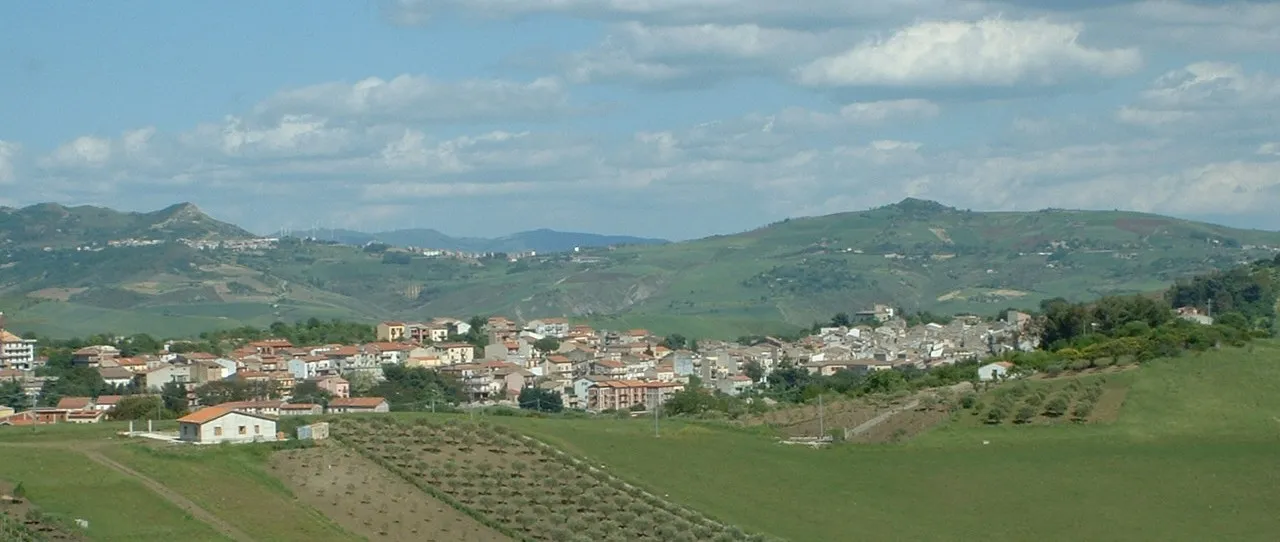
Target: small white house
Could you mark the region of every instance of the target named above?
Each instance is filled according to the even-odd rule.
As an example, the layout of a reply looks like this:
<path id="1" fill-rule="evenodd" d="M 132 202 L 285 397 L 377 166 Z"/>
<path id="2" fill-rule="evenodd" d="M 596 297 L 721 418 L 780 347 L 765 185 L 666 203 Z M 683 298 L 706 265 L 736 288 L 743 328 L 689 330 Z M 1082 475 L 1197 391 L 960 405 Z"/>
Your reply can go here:
<path id="1" fill-rule="evenodd" d="M 239 411 L 224 407 L 207 407 L 179 419 L 179 441 L 202 444 L 258 442 L 272 441 L 276 440 L 276 419 L 269 416 Z"/>
<path id="2" fill-rule="evenodd" d="M 1000 381 L 1009 378 L 1009 371 L 1015 366 L 1009 362 L 996 362 L 979 367 L 978 372 L 979 380 L 984 382 L 995 381 Z"/>

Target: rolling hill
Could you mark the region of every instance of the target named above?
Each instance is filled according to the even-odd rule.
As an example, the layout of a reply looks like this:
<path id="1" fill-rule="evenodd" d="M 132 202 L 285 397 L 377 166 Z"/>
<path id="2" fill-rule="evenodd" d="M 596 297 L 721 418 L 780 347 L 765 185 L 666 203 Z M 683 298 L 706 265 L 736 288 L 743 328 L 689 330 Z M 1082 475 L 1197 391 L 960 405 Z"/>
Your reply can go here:
<path id="1" fill-rule="evenodd" d="M 1007 307 L 1035 307 L 1041 300 L 1060 296 L 1076 301 L 1110 294 L 1158 291 L 1178 278 L 1276 255 L 1280 233 L 1239 229 L 1149 214 L 1119 211 L 972 212 L 910 198 L 899 203 L 865 211 L 786 220 L 743 233 L 661 245 L 633 245 L 546 254 L 519 260 L 427 257 L 393 249 L 387 252 L 289 238 L 270 249 L 249 251 L 197 250 L 177 243 L 88 251 L 35 249 L 39 235 L 8 251 L 0 268 L 0 305 L 16 329 L 63 335 L 105 330 L 183 335 L 199 329 L 315 317 L 377 319 L 502 313 L 514 317 L 567 316 L 610 327 L 648 327 L 657 332 L 716 337 L 792 330 L 840 311 L 857 311 L 881 302 L 912 311 L 994 313 Z M 235 226 L 219 225 L 202 235 L 217 237 Z M 168 231 L 134 224 L 129 231 Z M 34 231 L 26 227 L 3 231 Z"/>
<path id="2" fill-rule="evenodd" d="M 172 241 L 180 239 L 200 240 L 217 239 L 249 239 L 257 236 L 236 226 L 215 220 L 190 203 L 182 203 L 149 213 L 122 212 L 102 207 L 88 206 L 66 207 L 58 204 L 46 203 L 18 209 L 0 206 L 0 247 L 68 247 L 102 245 L 109 241 L 128 239 Z"/>
<path id="3" fill-rule="evenodd" d="M 433 229 L 411 229 L 372 233 L 335 229 L 317 231 L 315 237 L 349 245 L 363 245 L 376 242 L 405 247 L 416 247 L 477 253 L 499 252 L 504 253 L 520 253 L 534 251 L 541 253 L 571 251 L 575 248 L 607 247 L 617 245 L 657 245 L 670 243 L 666 240 L 628 236 L 556 231 L 548 229 L 531 230 L 496 238 L 453 237 Z"/>

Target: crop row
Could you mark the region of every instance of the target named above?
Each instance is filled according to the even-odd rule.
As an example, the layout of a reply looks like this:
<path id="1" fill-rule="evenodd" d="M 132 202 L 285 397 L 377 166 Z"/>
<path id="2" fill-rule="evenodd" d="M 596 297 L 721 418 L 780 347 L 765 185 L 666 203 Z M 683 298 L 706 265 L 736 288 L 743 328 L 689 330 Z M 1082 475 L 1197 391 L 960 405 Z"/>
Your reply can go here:
<path id="1" fill-rule="evenodd" d="M 731 526 L 725 526 L 693 510 L 669 502 L 633 486 L 560 451 L 501 426 L 452 420 L 441 424 L 424 418 L 408 424 L 385 418 L 342 420 L 334 425 L 334 436 L 433 494 L 442 494 L 443 500 L 501 530 L 527 540 L 586 541 L 660 540 L 677 542 L 766 540 Z"/>

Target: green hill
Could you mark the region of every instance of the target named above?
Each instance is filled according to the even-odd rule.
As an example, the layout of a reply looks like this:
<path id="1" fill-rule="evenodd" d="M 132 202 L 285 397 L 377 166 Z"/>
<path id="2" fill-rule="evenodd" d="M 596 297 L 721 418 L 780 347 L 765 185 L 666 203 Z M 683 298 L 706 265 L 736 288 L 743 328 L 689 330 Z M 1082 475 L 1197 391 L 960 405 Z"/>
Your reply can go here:
<path id="1" fill-rule="evenodd" d="M 215 220 L 190 203 L 181 203 L 157 211 L 145 213 L 128 213 L 100 207 L 90 206 L 65 207 L 57 204 L 45 203 L 19 209 L 0 207 L 0 247 L 10 248 L 19 247 L 81 247 L 106 244 L 110 241 L 130 239 L 170 241 L 180 239 L 200 240 L 219 239 L 244 239 L 258 237 L 238 227 Z"/>
<path id="2" fill-rule="evenodd" d="M 881 302 L 912 311 L 993 313 L 1008 307 L 1033 307 L 1052 297 L 1082 300 L 1110 294 L 1156 291 L 1178 278 L 1276 255 L 1280 233 L 1237 229 L 1155 215 L 1120 211 L 970 212 L 910 198 L 896 204 L 866 211 L 787 220 L 747 232 L 663 245 L 589 249 L 522 260 L 442 258 L 288 239 L 273 249 L 256 251 L 196 250 L 179 244 L 108 249 L 98 252 L 13 248 L 0 269 L 0 295 L 15 327 L 49 331 L 58 316 L 88 306 L 117 316 L 83 323 L 105 330 L 119 320 L 184 331 L 183 319 L 234 325 L 313 316 L 376 319 L 500 313 L 519 318 L 568 316 L 612 327 L 647 327 L 655 331 L 724 337 L 791 330 L 840 311 L 853 312 Z M 151 214 L 124 216 L 151 217 L 122 231 L 173 231 L 183 220 L 158 220 Z M 29 225 L 27 247 L 40 244 L 35 227 Z M 108 213 L 98 223 L 124 219 Z M 146 317 L 116 318 L 126 313 Z"/>

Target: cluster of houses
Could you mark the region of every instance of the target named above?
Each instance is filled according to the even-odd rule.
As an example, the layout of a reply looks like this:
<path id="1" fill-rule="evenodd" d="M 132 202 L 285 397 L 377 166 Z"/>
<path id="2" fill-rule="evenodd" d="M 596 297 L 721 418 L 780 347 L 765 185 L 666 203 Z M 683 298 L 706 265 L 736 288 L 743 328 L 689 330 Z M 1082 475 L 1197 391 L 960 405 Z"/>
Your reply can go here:
<path id="1" fill-rule="evenodd" d="M 379 382 L 386 366 L 422 367 L 454 375 L 471 403 L 519 405 L 520 392 L 530 386 L 560 393 L 566 407 L 592 411 L 649 410 L 683 389 L 697 376 L 702 385 L 731 395 L 743 393 L 785 361 L 824 376 L 844 369 L 862 373 L 910 366 L 925 369 L 993 355 L 1012 349 L 1035 349 L 1034 334 L 1024 333 L 1031 316 L 1011 310 L 1003 320 L 989 321 L 976 317 L 959 317 L 946 324 L 931 323 L 911 326 L 886 306 L 858 313 L 857 324 L 824 328 L 794 343 L 767 337 L 753 345 L 703 340 L 693 349 L 669 348 L 666 340 L 646 330 L 603 331 L 556 317 L 517 322 L 501 316 L 489 317 L 482 330 L 473 330 L 467 322 L 449 317 L 420 322 L 387 321 L 376 325 L 376 341 L 362 344 L 297 345 L 280 338 L 252 341 L 224 355 L 190 352 L 126 357 L 113 345 L 93 345 L 74 352 L 72 364 L 97 370 L 105 382 L 155 394 L 170 382 L 183 385 L 196 418 L 209 407 L 260 417 L 349 412 L 386 412 L 391 406 L 379 398 L 352 397 L 352 381 Z M 107 396 L 95 398 L 66 398 L 58 406 L 0 417 L 0 423 L 92 422 L 101 420 L 119 397 Z M 275 399 L 213 405 L 198 405 L 196 387 L 215 381 L 256 382 L 272 388 Z M 0 377 L 23 381 L 33 395 L 41 388 L 33 383 L 34 344 L 30 356 L 23 350 L 23 361 L 0 368 Z M 332 397 L 328 405 L 289 402 L 295 385 L 308 380 Z M 458 339 L 477 331 L 487 334 L 487 346 L 479 348 Z M 7 357 L 10 344 L 20 344 L 2 333 Z"/>

